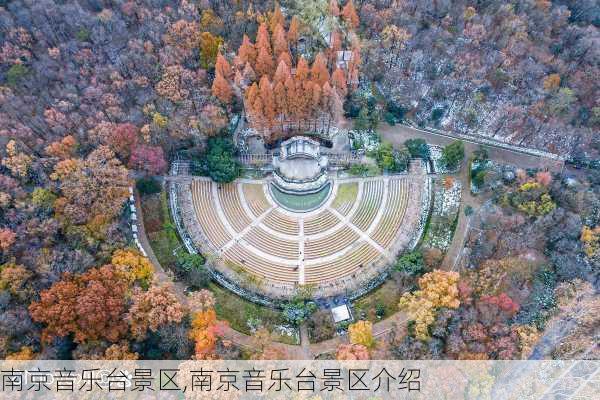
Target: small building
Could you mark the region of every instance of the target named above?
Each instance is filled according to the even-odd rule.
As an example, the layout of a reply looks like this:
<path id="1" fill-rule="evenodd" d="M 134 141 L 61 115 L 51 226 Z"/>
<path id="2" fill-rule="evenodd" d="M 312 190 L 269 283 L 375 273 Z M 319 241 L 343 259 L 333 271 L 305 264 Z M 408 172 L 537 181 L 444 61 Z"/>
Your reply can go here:
<path id="1" fill-rule="evenodd" d="M 342 304 L 342 305 L 332 308 L 331 310 L 333 317 L 335 323 L 351 320 L 351 317 L 350 312 L 347 305 L 346 304 Z"/>

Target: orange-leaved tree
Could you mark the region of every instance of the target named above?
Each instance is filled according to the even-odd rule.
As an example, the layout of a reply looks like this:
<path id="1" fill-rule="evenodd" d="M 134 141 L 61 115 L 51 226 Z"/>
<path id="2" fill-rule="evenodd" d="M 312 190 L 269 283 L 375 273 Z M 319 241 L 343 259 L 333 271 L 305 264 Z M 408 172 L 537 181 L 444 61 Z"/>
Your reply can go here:
<path id="1" fill-rule="evenodd" d="M 81 343 L 88 340 L 107 340 L 111 342 L 115 342 L 124 337 L 128 329 L 125 316 L 126 310 L 127 293 L 129 289 L 128 281 L 119 268 L 112 265 L 106 265 L 99 268 L 93 268 L 80 275 L 65 274 L 62 279 L 40 293 L 40 300 L 31 304 L 29 310 L 33 320 L 45 325 L 42 334 L 42 340 L 49 342 L 56 337 L 63 337 L 73 333 L 75 343 Z"/>
<path id="2" fill-rule="evenodd" d="M 204 360 L 219 359 L 216 351 L 219 338 L 223 336 L 226 326 L 225 322 L 217 320 L 216 313 L 212 307 L 195 313 L 192 322 L 192 328 L 190 332 L 190 337 L 195 340 L 195 359 Z"/>
<path id="3" fill-rule="evenodd" d="M 414 321 L 414 327 L 415 337 L 421 340 L 425 340 L 429 339 L 429 326 L 435 321 L 435 313 L 437 309 L 443 307 L 456 309 L 460 306 L 458 285 L 459 273 L 450 271 L 435 270 L 422 276 L 418 281 L 420 289 L 411 293 L 404 294 L 400 300 L 399 307 L 403 310 L 407 312 L 410 320 Z"/>

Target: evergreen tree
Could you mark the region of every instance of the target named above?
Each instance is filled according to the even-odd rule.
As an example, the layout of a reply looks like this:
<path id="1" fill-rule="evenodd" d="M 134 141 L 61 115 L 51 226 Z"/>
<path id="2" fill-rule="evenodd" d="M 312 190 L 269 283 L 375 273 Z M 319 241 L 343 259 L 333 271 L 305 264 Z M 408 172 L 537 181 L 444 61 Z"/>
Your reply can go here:
<path id="1" fill-rule="evenodd" d="M 234 157 L 234 147 L 232 141 L 228 138 L 220 136 L 218 137 L 212 137 L 208 139 L 206 158 L 208 173 L 211 178 L 216 182 L 222 183 L 231 182 L 239 176 L 240 167 L 237 161 Z"/>

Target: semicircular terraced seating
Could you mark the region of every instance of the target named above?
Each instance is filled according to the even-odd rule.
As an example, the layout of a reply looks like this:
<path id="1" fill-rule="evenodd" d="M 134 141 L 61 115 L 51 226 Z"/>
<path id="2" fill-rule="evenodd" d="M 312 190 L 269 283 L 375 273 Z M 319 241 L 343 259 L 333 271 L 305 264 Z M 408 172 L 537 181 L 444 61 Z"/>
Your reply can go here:
<path id="1" fill-rule="evenodd" d="M 245 271 L 257 277 L 292 289 L 300 283 L 311 284 L 324 283 L 323 290 L 336 290 L 337 285 L 361 281 L 362 277 L 372 276 L 375 270 L 367 269 L 360 273 L 361 268 L 384 265 L 378 261 L 395 256 L 389 251 L 396 237 L 402 243 L 406 242 L 399 232 L 404 223 L 413 230 L 413 218 L 407 218 L 407 207 L 411 207 L 411 213 L 420 209 L 419 202 L 420 193 L 419 180 L 403 177 L 377 177 L 359 181 L 337 183 L 336 197 L 317 211 L 306 214 L 283 211 L 269 199 L 270 193 L 265 190 L 264 184 L 241 181 L 223 185 L 214 183 L 204 178 L 192 179 L 188 203 L 180 203 L 182 209 L 188 204 L 187 224 L 193 224 L 194 240 L 200 243 L 205 240 L 234 271 Z M 184 202 L 185 196 L 181 195 L 179 201 Z"/>
<path id="2" fill-rule="evenodd" d="M 298 242 L 294 242 L 278 238 L 271 235 L 259 227 L 253 227 L 243 238 L 244 240 L 264 253 L 283 258 L 297 260 L 299 256 L 299 247 Z"/>
<path id="3" fill-rule="evenodd" d="M 342 228 L 337 230 L 324 238 L 314 239 L 306 238 L 304 246 L 304 252 L 306 260 L 321 258 L 342 251 L 360 238 L 349 226 L 343 226 Z"/>
<path id="4" fill-rule="evenodd" d="M 218 214 L 212 193 L 212 182 L 196 180 L 190 185 L 192 193 L 192 199 L 196 216 L 204 234 L 209 241 L 211 245 L 218 249 L 232 239 Z"/>
<path id="5" fill-rule="evenodd" d="M 278 232 L 289 235 L 299 235 L 299 227 L 297 219 L 294 219 L 276 210 L 273 210 L 264 218 L 263 223 L 268 227 Z"/>
<path id="6" fill-rule="evenodd" d="M 382 205 L 384 189 L 384 181 L 379 180 L 377 181 L 369 181 L 365 182 L 362 197 L 359 206 L 352 219 L 352 223 L 361 230 L 364 231 L 370 226 L 375 218 L 377 213 Z"/>
<path id="7" fill-rule="evenodd" d="M 357 200 L 358 194 L 358 189 L 359 185 L 358 182 L 351 182 L 347 183 L 342 183 L 338 185 L 336 197 L 333 200 L 331 207 L 337 211 L 342 215 L 346 216 L 350 211 L 354 205 Z"/>
<path id="8" fill-rule="evenodd" d="M 241 183 L 242 190 L 245 200 L 254 216 L 258 217 L 268 210 L 271 206 L 266 197 L 264 192 L 263 185 L 259 184 Z"/>
<path id="9" fill-rule="evenodd" d="M 237 184 L 233 183 L 217 185 L 217 190 L 219 202 L 228 221 L 237 233 L 242 232 L 246 227 L 252 223 L 243 208 L 237 189 Z"/>
<path id="10" fill-rule="evenodd" d="M 367 243 L 361 243 L 353 250 L 341 258 L 328 262 L 305 266 L 305 283 L 310 284 L 335 280 L 345 276 L 353 274 L 363 267 L 365 267 L 378 258 L 381 254 L 373 247 Z"/>
<path id="11" fill-rule="evenodd" d="M 379 224 L 375 228 L 370 236 L 383 247 L 386 248 L 390 245 L 403 221 L 407 208 L 409 196 L 409 180 L 405 179 L 398 179 L 390 180 L 389 184 L 388 195 L 386 206 Z"/>
<path id="12" fill-rule="evenodd" d="M 314 235 L 319 233 L 324 232 L 332 228 L 340 222 L 340 221 L 334 214 L 327 210 L 324 210 L 318 214 L 313 217 L 307 218 L 304 222 L 304 234 L 308 236 L 309 235 Z"/>
<path id="13" fill-rule="evenodd" d="M 247 271 L 266 280 L 280 282 L 295 285 L 298 281 L 298 266 L 281 264 L 270 261 L 255 255 L 243 246 L 236 243 L 223 253 L 223 257 L 228 261 L 233 263 Z"/>

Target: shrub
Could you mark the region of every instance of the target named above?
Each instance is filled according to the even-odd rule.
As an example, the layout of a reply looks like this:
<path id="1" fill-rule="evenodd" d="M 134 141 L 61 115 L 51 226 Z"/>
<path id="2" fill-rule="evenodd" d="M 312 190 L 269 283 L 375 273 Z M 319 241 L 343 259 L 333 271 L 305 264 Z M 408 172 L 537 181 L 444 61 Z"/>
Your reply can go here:
<path id="1" fill-rule="evenodd" d="M 464 158 L 464 144 L 462 141 L 458 140 L 444 147 L 442 151 L 442 162 L 449 168 L 456 168 Z"/>
<path id="2" fill-rule="evenodd" d="M 183 270 L 187 272 L 196 269 L 202 269 L 205 263 L 205 260 L 203 256 L 199 254 L 192 254 L 182 251 L 177 254 L 176 265 Z"/>
<path id="3" fill-rule="evenodd" d="M 350 167 L 348 171 L 351 175 L 358 176 L 366 176 L 367 174 L 368 169 L 367 165 L 363 164 L 355 164 Z"/>
<path id="4" fill-rule="evenodd" d="M 402 120 L 406 111 L 405 108 L 400 105 L 396 103 L 391 101 L 392 102 L 388 102 L 386 108 L 387 108 L 387 112 L 391 114 L 395 117 L 396 120 Z"/>
<path id="5" fill-rule="evenodd" d="M 394 150 L 391 143 L 386 142 L 381 144 L 375 153 L 377 164 L 382 170 L 393 172 L 399 172 L 407 169 L 410 155 L 407 149 L 403 148 L 399 150 Z"/>
<path id="6" fill-rule="evenodd" d="M 477 187 L 481 187 L 484 183 L 485 181 L 486 171 L 484 170 L 478 170 L 472 178 L 472 180 L 473 184 Z"/>
<path id="7" fill-rule="evenodd" d="M 439 107 L 434 109 L 433 110 L 431 114 L 431 120 L 435 122 L 436 122 L 441 119 L 445 111 L 445 109 Z"/>
<path id="8" fill-rule="evenodd" d="M 410 153 L 411 157 L 423 158 L 424 159 L 429 158 L 430 154 L 429 146 L 427 144 L 424 139 L 416 138 L 414 139 L 410 139 L 404 142 L 404 144 Z"/>
<path id="9" fill-rule="evenodd" d="M 6 75 L 7 84 L 10 86 L 15 87 L 19 82 L 22 79 L 27 75 L 29 71 L 27 67 L 21 64 L 13 64 L 7 72 Z"/>
<path id="10" fill-rule="evenodd" d="M 335 336 L 336 329 L 333 320 L 331 312 L 328 310 L 319 310 L 309 317 L 307 323 L 311 338 L 314 342 L 318 342 L 330 339 Z"/>
<path id="11" fill-rule="evenodd" d="M 394 125 L 396 124 L 396 120 L 395 116 L 391 113 L 389 112 L 385 112 L 384 115 L 384 119 L 388 124 L 393 126 Z"/>
<path id="12" fill-rule="evenodd" d="M 420 250 L 416 250 L 405 254 L 398 258 L 395 267 L 396 270 L 400 271 L 412 276 L 421 275 L 424 271 L 424 261 L 422 252 Z"/>
<path id="13" fill-rule="evenodd" d="M 305 300 L 300 298 L 294 298 L 289 302 L 285 304 L 283 312 L 284 318 L 290 323 L 294 325 L 300 325 L 309 318 L 311 314 L 317 310 L 317 306 L 314 302 Z"/>
<path id="14" fill-rule="evenodd" d="M 85 28 L 81 28 L 76 34 L 76 39 L 82 42 L 88 41 L 90 38 L 90 36 L 91 34 L 89 30 Z"/>
<path id="15" fill-rule="evenodd" d="M 139 191 L 141 195 L 147 195 L 159 193 L 161 190 L 161 186 L 159 182 L 155 179 L 151 177 L 147 178 L 141 178 L 136 181 L 136 187 L 138 191 Z"/>
<path id="16" fill-rule="evenodd" d="M 211 277 L 209 272 L 204 265 L 197 268 L 192 269 L 187 272 L 187 280 L 190 285 L 195 288 L 204 288 L 208 286 L 210 282 Z"/>

